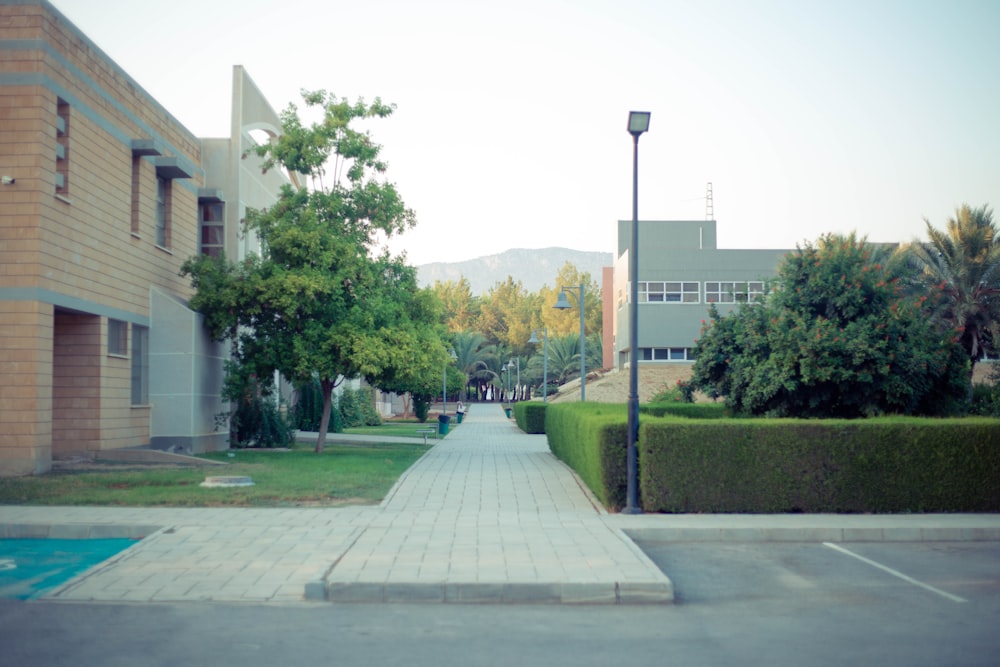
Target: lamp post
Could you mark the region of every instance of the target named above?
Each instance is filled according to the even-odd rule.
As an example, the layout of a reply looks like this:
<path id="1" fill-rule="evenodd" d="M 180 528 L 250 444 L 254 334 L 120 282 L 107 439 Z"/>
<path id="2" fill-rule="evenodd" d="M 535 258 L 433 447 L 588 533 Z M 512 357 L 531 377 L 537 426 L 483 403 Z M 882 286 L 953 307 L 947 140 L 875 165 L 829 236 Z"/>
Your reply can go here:
<path id="1" fill-rule="evenodd" d="M 448 362 L 446 362 L 443 369 L 443 392 L 442 396 L 443 400 L 443 406 L 442 415 L 447 415 L 447 402 L 446 398 L 447 394 L 447 372 Z M 449 356 L 452 363 L 458 359 L 454 349 L 449 350 Z"/>
<path id="2" fill-rule="evenodd" d="M 579 292 L 578 303 L 580 314 L 580 361 L 581 369 L 580 373 L 581 381 L 581 402 L 585 402 L 585 383 L 586 379 L 585 362 L 585 324 L 584 291 L 585 287 L 582 282 L 578 287 Z M 568 309 L 572 307 L 567 298 L 567 287 L 560 287 L 560 293 L 556 303 L 553 307 L 562 310 Z"/>
<path id="3" fill-rule="evenodd" d="M 629 340 L 630 356 L 630 373 L 628 403 L 627 464 L 627 491 L 626 506 L 622 511 L 626 514 L 637 514 L 642 512 L 638 502 L 637 473 L 637 444 L 639 424 L 638 371 L 639 355 L 638 344 L 638 143 L 640 135 L 649 130 L 650 112 L 642 112 L 630 111 L 627 130 L 633 136 L 633 182 L 631 239 L 629 251 L 630 308 Z"/>
<path id="4" fill-rule="evenodd" d="M 543 403 L 547 403 L 547 360 L 548 354 L 547 350 L 548 340 L 548 331 L 546 327 L 544 330 L 543 357 Z M 537 335 L 537 330 L 533 330 L 531 336 L 527 342 L 530 344 L 537 344 L 539 341 Z"/>
<path id="5" fill-rule="evenodd" d="M 515 357 L 514 359 L 509 360 L 508 365 L 508 369 L 514 368 L 515 360 L 516 362 L 516 381 L 514 397 L 516 397 L 520 390 L 519 367 L 519 357 Z M 509 379 L 509 372 L 508 377 Z"/>

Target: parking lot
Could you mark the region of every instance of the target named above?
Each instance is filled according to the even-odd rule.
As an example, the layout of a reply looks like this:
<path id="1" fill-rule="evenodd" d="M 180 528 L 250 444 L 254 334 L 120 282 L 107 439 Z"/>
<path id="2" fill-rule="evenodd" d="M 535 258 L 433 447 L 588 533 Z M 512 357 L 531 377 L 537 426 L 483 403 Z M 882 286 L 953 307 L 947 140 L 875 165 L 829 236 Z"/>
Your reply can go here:
<path id="1" fill-rule="evenodd" d="M 775 664 L 794 664 L 825 663 L 837 655 L 846 664 L 997 664 L 1000 641 L 996 630 L 1000 611 L 1000 542 L 754 543 L 689 543 L 638 541 L 640 546 L 674 582 L 677 609 L 689 622 L 701 617 L 714 636 L 746 646 L 747 656 L 772 656 Z"/>

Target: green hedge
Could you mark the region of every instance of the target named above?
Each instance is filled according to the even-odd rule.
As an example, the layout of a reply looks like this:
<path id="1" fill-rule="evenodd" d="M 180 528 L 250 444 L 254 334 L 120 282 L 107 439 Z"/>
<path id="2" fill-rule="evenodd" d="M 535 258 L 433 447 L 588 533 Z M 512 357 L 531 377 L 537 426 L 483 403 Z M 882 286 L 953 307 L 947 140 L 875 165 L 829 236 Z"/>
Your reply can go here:
<path id="1" fill-rule="evenodd" d="M 625 505 L 627 479 L 626 474 L 627 414 L 625 405 L 574 402 L 550 404 L 545 411 L 545 430 L 550 448 L 554 455 L 575 470 L 584 482 L 606 507 L 616 509 Z"/>
<path id="2" fill-rule="evenodd" d="M 515 403 L 513 411 L 516 423 L 521 430 L 529 434 L 541 434 L 545 433 L 545 415 L 547 403 L 530 401 Z"/>
<path id="3" fill-rule="evenodd" d="M 695 419 L 722 419 L 732 416 L 728 408 L 722 403 L 687 403 L 672 401 L 645 405 L 640 405 L 640 415 L 648 415 L 656 417 L 668 416 L 674 416 Z"/>
<path id="4" fill-rule="evenodd" d="M 895 418 L 864 420 L 745 420 L 703 421 L 676 419 L 641 420 L 639 440 L 639 479 L 642 508 L 650 512 L 715 512 L 719 513 L 822 512 L 1000 512 L 1000 420 L 974 418 L 946 420 Z"/>

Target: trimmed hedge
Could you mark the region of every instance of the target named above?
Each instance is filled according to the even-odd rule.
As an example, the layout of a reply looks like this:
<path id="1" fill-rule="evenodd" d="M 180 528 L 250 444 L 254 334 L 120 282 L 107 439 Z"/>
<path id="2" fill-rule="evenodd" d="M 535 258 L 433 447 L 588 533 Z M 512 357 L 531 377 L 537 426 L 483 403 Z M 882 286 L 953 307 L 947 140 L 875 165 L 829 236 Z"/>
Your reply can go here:
<path id="1" fill-rule="evenodd" d="M 724 403 L 686 403 L 673 401 L 646 405 L 640 405 L 640 415 L 646 414 L 654 417 L 673 416 L 694 419 L 721 419 L 733 416 Z"/>
<path id="2" fill-rule="evenodd" d="M 529 401 L 531 402 L 521 402 L 514 404 L 513 412 L 517 426 L 526 433 L 531 434 L 541 434 L 545 433 L 545 416 L 547 403 Z"/>
<path id="3" fill-rule="evenodd" d="M 544 427 L 552 453 L 572 468 L 606 507 L 616 509 L 625 506 L 627 478 L 626 462 L 627 430 L 627 413 L 625 405 L 574 402 L 550 404 L 546 410 Z"/>
<path id="4" fill-rule="evenodd" d="M 642 508 L 651 512 L 773 513 L 782 512 L 1000 512 L 1000 420 L 983 418 L 949 419 L 886 418 L 865 420 L 775 420 L 765 419 L 712 421 L 668 419 L 640 421 L 639 450 L 639 479 Z"/>

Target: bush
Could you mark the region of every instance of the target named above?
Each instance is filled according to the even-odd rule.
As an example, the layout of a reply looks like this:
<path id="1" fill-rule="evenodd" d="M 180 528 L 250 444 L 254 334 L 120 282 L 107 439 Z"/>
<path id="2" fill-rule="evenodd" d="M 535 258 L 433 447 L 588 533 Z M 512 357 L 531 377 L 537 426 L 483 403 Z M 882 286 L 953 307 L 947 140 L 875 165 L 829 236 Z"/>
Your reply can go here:
<path id="1" fill-rule="evenodd" d="M 1000 421 L 987 419 L 946 419 L 889 418 L 866 420 L 744 420 L 706 421 L 674 419 L 650 420 L 640 423 L 639 456 L 641 505 L 648 512 L 727 512 L 750 513 L 795 512 L 990 512 L 1000 511 Z"/>
<path id="2" fill-rule="evenodd" d="M 1000 417 L 1000 385 L 995 384 L 977 383 L 972 385 L 972 400 L 970 411 L 974 415 Z"/>
<path id="3" fill-rule="evenodd" d="M 540 434 L 545 433 L 545 416 L 547 403 L 537 402 L 520 402 L 515 405 L 513 410 L 516 422 L 519 428 L 526 433 L 531 434 Z"/>
<path id="4" fill-rule="evenodd" d="M 689 381 L 678 379 L 674 386 L 664 385 L 651 399 L 651 403 L 666 403 L 671 402 L 690 403 L 694 403 L 695 386 Z"/>
<path id="5" fill-rule="evenodd" d="M 370 388 L 361 388 L 356 390 L 352 389 L 343 389 L 337 399 L 337 410 L 342 418 L 343 428 L 347 428 L 363 426 L 376 426 L 381 425 L 382 421 L 374 406 L 374 394 Z"/>
<path id="6" fill-rule="evenodd" d="M 647 405 L 640 405 L 640 415 L 648 415 L 653 417 L 672 416 L 694 419 L 722 419 L 732 416 L 731 411 L 727 406 L 721 403 L 684 403 L 668 402 L 666 403 L 655 403 Z"/>
<path id="7" fill-rule="evenodd" d="M 290 425 L 294 428 L 302 431 L 317 432 L 319 428 L 322 416 L 323 404 L 322 388 L 318 379 L 313 379 L 312 381 L 299 384 L 295 388 L 295 402 L 289 414 Z"/>
<path id="8" fill-rule="evenodd" d="M 571 467 L 604 505 L 613 510 L 625 505 L 627 480 L 626 461 L 627 431 L 627 413 L 625 405 L 588 403 L 561 403 L 549 405 L 545 412 L 545 430 L 552 453 Z"/>
<path id="9" fill-rule="evenodd" d="M 233 407 L 230 412 L 216 415 L 216 425 L 223 426 L 228 420 L 229 432 L 229 443 L 231 447 L 261 447 L 288 446 L 293 440 L 293 430 L 279 410 L 278 402 L 274 395 L 274 385 L 270 382 L 260 382 L 252 366 L 240 363 L 236 360 L 229 360 L 225 366 L 226 374 L 221 398 L 229 401 Z"/>
<path id="10" fill-rule="evenodd" d="M 425 423 L 427 420 L 431 403 L 430 397 L 421 395 L 412 395 L 414 413 L 419 423 Z"/>

